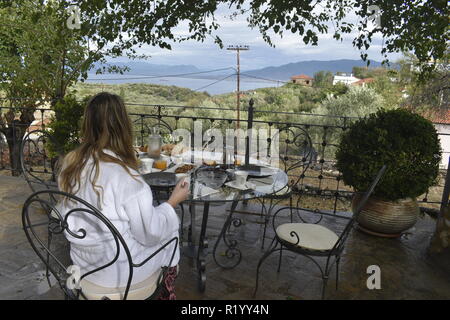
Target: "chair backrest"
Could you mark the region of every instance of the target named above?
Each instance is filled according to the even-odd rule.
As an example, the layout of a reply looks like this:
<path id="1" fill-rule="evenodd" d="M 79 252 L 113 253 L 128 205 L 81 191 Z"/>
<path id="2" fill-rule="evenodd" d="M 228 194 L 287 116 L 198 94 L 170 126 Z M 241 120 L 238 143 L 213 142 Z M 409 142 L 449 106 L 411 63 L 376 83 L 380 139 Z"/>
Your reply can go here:
<path id="1" fill-rule="evenodd" d="M 291 124 L 281 128 L 274 133 L 268 141 L 268 152 L 273 152 L 273 144 L 278 144 L 279 152 L 279 167 L 285 171 L 290 176 L 290 186 L 295 186 L 305 177 L 305 173 L 309 166 L 317 160 L 317 153 L 313 146 L 312 141 L 308 132 L 302 126 Z"/>
<path id="2" fill-rule="evenodd" d="M 126 258 L 128 269 L 128 275 L 125 289 L 123 293 L 123 299 L 127 299 L 133 276 L 133 269 L 141 266 L 150 260 L 159 250 L 139 264 L 134 264 L 128 247 L 122 236 L 113 224 L 96 208 L 87 202 L 73 195 L 64 192 L 52 190 L 42 190 L 31 195 L 24 204 L 22 212 L 22 220 L 24 231 L 30 244 L 47 269 L 54 277 L 67 297 L 73 299 L 86 298 L 80 285 L 81 281 L 87 276 L 100 271 L 114 264 L 117 260 Z M 82 244 L 84 238 L 88 242 L 89 232 L 101 230 L 103 237 L 109 239 L 113 244 L 114 252 L 110 252 L 107 256 L 112 257 L 104 265 L 92 267 L 92 269 L 81 271 L 78 266 L 73 266 L 69 254 L 69 238 L 75 239 Z M 64 201 L 70 204 L 69 212 L 61 212 L 60 204 Z M 175 247 L 172 256 L 173 260 L 178 243 L 177 237 L 167 243 L 174 242 Z M 78 225 L 84 226 L 74 229 L 75 220 L 69 217 L 76 217 Z M 42 207 L 50 208 L 52 209 L 42 214 Z M 157 282 L 159 283 L 163 275 L 162 272 Z M 83 274 L 72 274 L 77 270 Z M 56 205 L 52 199 L 58 199 Z M 83 223 L 79 224 L 82 218 Z"/>
<path id="3" fill-rule="evenodd" d="M 32 191 L 34 192 L 45 189 L 57 189 L 57 173 L 60 165 L 59 160 L 63 152 L 56 142 L 48 132 L 43 130 L 34 130 L 27 133 L 22 140 L 20 148 L 20 161 L 23 174 Z M 53 157 L 49 156 L 48 145 L 50 141 L 56 154 Z"/>
<path id="4" fill-rule="evenodd" d="M 332 250 L 333 251 L 337 250 L 338 251 L 342 250 L 346 240 L 353 226 L 359 215 L 364 208 L 369 198 L 374 191 L 378 183 L 384 174 L 386 170 L 387 166 L 383 165 L 381 169 L 378 172 L 367 191 L 363 195 L 361 199 L 357 205 L 355 210 L 353 213 L 352 217 L 349 221 L 345 227 L 338 240 L 334 246 Z"/>

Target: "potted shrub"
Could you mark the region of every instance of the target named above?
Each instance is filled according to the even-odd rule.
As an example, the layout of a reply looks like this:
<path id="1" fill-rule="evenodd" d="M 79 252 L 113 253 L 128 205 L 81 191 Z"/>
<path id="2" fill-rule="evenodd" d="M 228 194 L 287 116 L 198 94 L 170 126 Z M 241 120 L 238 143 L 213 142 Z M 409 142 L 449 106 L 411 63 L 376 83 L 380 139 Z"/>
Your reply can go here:
<path id="1" fill-rule="evenodd" d="M 358 218 L 358 225 L 363 231 L 384 236 L 396 237 L 414 225 L 418 218 L 419 208 L 415 198 L 424 193 L 437 182 L 441 157 L 441 148 L 437 133 L 432 123 L 421 116 L 404 109 L 382 110 L 354 123 L 343 135 L 336 154 L 338 170 L 342 173 L 344 183 L 353 187 L 356 193 L 353 200 L 352 207 L 356 206 L 361 197 L 361 193 L 368 189 L 371 181 L 383 164 L 387 164 L 387 169 L 364 210 Z"/>

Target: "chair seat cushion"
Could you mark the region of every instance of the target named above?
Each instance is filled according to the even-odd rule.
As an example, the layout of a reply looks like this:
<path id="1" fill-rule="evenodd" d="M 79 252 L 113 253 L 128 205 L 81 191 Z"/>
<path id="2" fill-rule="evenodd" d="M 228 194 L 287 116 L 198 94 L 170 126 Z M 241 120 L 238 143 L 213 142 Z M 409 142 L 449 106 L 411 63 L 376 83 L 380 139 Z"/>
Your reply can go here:
<path id="1" fill-rule="evenodd" d="M 286 223 L 277 227 L 276 232 L 277 235 L 280 239 L 293 244 L 296 244 L 298 240 L 296 236 L 289 234 L 293 231 L 297 234 L 300 239 L 299 243 L 297 245 L 298 247 L 310 250 L 319 251 L 331 250 L 339 238 L 335 233 L 327 228 L 317 224 L 297 223 Z"/>
<path id="2" fill-rule="evenodd" d="M 125 287 L 121 288 L 113 288 L 103 287 L 93 283 L 83 278 L 80 285 L 83 293 L 88 300 L 100 300 L 105 297 L 112 300 L 122 300 L 125 291 Z M 135 284 L 131 286 L 126 300 L 144 300 L 150 297 L 155 291 L 157 287 L 157 282 L 161 271 L 157 271 L 149 277 L 141 282 Z"/>

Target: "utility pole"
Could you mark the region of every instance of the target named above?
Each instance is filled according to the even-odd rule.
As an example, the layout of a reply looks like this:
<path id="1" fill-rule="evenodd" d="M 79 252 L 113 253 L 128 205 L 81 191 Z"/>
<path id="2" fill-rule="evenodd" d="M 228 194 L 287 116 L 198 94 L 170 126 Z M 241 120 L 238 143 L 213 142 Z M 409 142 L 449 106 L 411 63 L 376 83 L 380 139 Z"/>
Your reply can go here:
<path id="1" fill-rule="evenodd" d="M 232 45 L 228 46 L 227 50 L 237 51 L 237 104 L 236 108 L 237 112 L 237 124 L 236 126 L 238 130 L 240 127 L 240 51 L 243 50 L 249 50 L 249 46 L 247 45 L 237 45 L 231 46 Z"/>

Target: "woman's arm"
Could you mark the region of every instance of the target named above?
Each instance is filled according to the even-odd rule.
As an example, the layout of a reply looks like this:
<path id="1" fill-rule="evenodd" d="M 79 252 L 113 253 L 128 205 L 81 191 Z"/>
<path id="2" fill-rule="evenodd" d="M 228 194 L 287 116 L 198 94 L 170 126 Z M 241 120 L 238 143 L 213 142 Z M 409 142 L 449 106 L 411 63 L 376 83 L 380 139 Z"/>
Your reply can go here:
<path id="1" fill-rule="evenodd" d="M 175 232 L 179 230 L 179 219 L 174 209 L 170 204 L 166 202 L 156 207 L 153 206 L 153 199 L 152 194 L 149 188 L 145 188 L 132 198 L 127 200 L 123 205 L 123 209 L 128 217 L 133 237 L 144 246 L 154 246 L 172 237 Z"/>
<path id="2" fill-rule="evenodd" d="M 167 202 L 168 203 L 174 208 L 180 203 L 186 199 L 188 195 L 189 191 L 189 186 L 187 182 L 186 183 L 183 177 L 175 187 L 170 197 Z"/>

